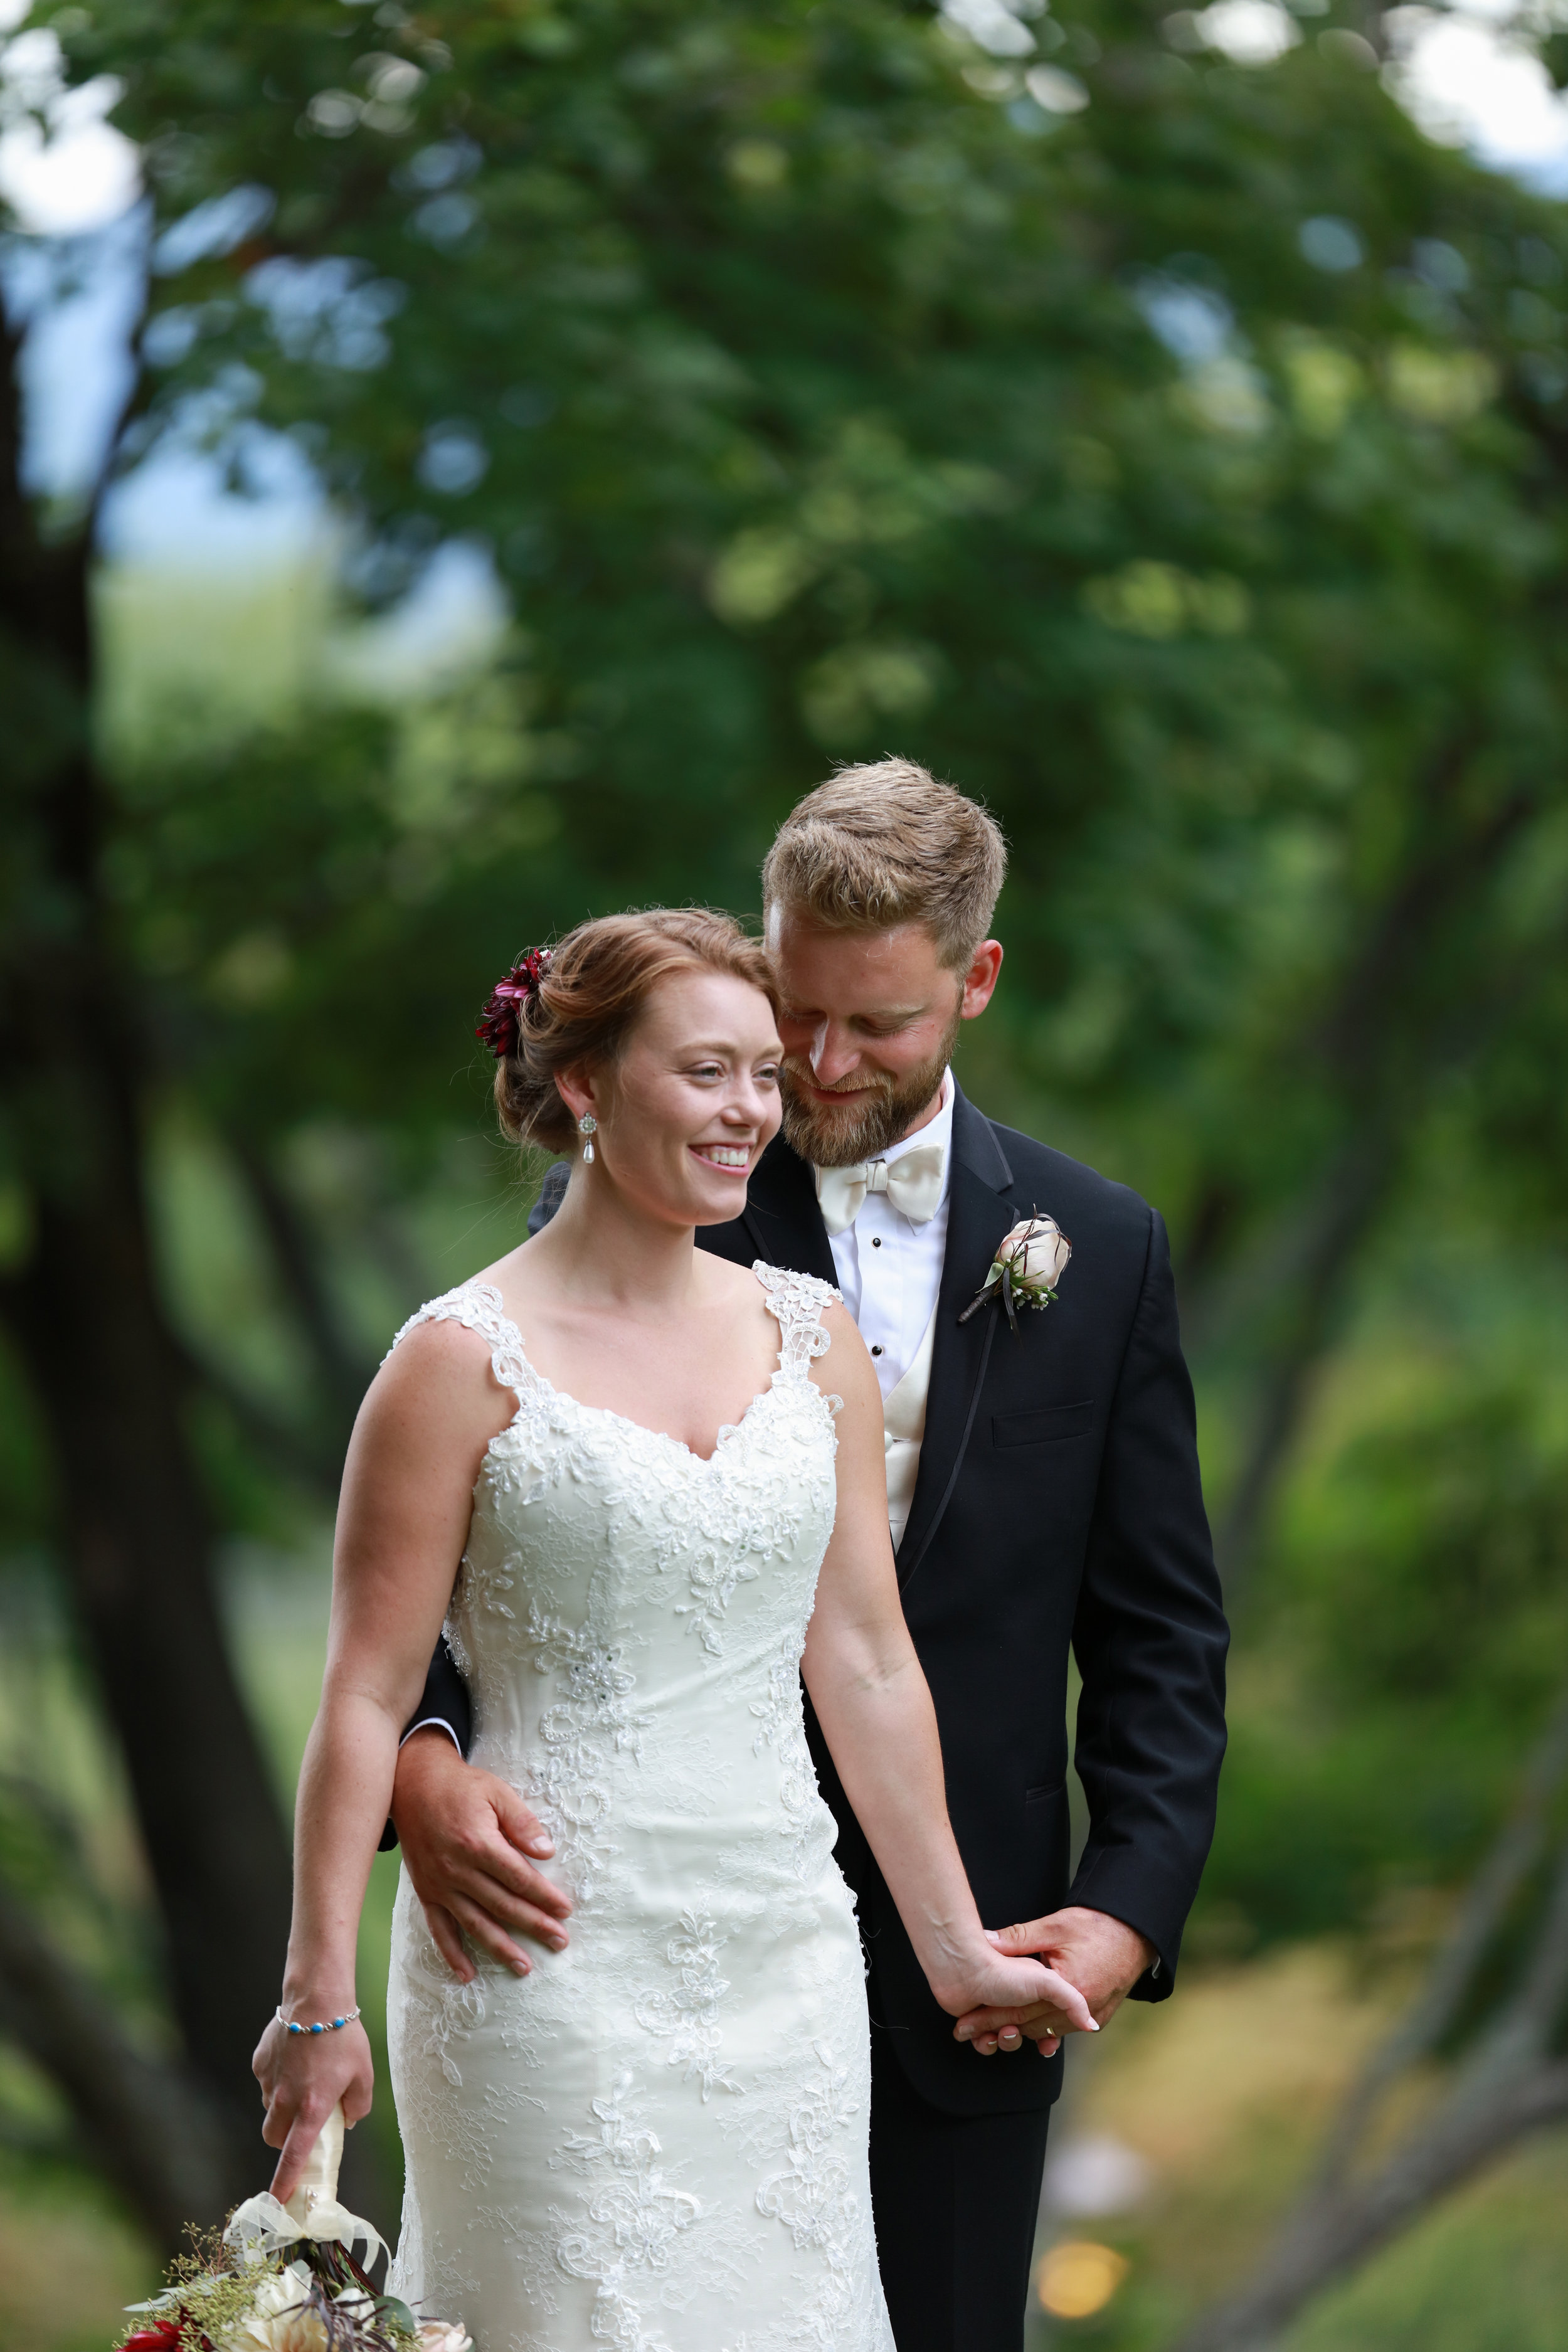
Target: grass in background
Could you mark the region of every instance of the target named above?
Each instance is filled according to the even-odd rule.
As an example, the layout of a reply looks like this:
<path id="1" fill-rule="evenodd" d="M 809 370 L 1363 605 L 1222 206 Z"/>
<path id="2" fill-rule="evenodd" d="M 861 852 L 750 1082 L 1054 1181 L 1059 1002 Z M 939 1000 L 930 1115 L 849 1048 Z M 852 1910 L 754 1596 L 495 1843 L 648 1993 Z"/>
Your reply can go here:
<path id="1" fill-rule="evenodd" d="M 0 2153 L 0 2352 L 102 2352 L 125 2326 L 121 2307 L 148 2294 L 159 2282 L 148 2249 L 90 2174 L 6 2151 Z"/>
<path id="2" fill-rule="evenodd" d="M 1212 2298 L 1237 2282 L 1310 2164 L 1323 2125 L 1361 2057 L 1398 2004 L 1417 1953 L 1394 1933 L 1386 1938 L 1298 1944 L 1238 1967 L 1188 1970 L 1172 2003 L 1124 2011 L 1086 2063 L 1058 2138 L 1107 2134 L 1146 2161 L 1150 2189 L 1134 2212 L 1071 2221 L 1061 2235 L 1107 2246 L 1128 2263 L 1121 2285 L 1099 2313 L 1076 2322 L 1032 2315 L 1027 2352 L 1158 2352 Z M 1283 2341 L 1289 2352 L 1568 2352 L 1568 2134 L 1557 2133 L 1529 2147 L 1442 2208 L 1303 2317 Z"/>

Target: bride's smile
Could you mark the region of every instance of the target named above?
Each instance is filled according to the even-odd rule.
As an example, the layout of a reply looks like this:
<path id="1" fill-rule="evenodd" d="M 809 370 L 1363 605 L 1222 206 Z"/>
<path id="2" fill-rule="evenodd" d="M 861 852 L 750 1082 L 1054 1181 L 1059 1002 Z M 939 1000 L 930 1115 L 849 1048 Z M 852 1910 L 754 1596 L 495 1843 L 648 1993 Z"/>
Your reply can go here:
<path id="1" fill-rule="evenodd" d="M 744 1208 L 746 1181 L 780 1124 L 779 1068 L 783 1051 L 767 997 L 730 973 L 702 970 L 673 972 L 653 992 L 615 1059 L 559 1074 L 560 1091 L 574 1118 L 592 1119 L 593 1161 L 584 1154 L 573 1172 L 573 1191 L 629 1225 L 649 1221 L 668 1234 L 727 1222 Z"/>

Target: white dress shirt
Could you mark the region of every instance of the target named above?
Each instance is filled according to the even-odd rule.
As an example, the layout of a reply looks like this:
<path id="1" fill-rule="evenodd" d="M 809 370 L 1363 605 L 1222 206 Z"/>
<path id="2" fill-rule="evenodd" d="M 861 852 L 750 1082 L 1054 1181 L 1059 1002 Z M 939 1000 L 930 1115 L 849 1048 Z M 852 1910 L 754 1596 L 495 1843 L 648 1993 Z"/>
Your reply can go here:
<path id="1" fill-rule="evenodd" d="M 944 1160 L 941 1199 L 934 1214 L 921 1224 L 912 1223 L 883 1192 L 868 1192 L 852 1224 L 829 1239 L 843 1300 L 870 1349 L 885 1403 L 920 1351 L 936 1306 L 943 1263 L 951 1191 L 951 1142 L 954 1087 L 950 1070 L 943 1076 L 941 1108 L 931 1120 L 881 1155 L 889 1166 L 916 1146 L 941 1145 Z"/>

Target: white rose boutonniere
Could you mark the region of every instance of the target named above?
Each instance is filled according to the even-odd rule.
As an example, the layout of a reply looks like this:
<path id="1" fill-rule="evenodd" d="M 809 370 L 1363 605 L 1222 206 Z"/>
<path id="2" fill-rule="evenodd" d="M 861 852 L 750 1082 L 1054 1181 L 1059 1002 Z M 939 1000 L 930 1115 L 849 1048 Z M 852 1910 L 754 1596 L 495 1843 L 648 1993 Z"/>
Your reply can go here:
<path id="1" fill-rule="evenodd" d="M 957 1319 L 965 1323 L 993 1296 L 1000 1300 L 1016 1338 L 1018 1334 L 1016 1308 L 1019 1304 L 1043 1309 L 1058 1297 L 1056 1286 L 1071 1258 L 1072 1246 L 1051 1216 L 1036 1213 L 1011 1227 L 999 1244 L 982 1289 Z"/>

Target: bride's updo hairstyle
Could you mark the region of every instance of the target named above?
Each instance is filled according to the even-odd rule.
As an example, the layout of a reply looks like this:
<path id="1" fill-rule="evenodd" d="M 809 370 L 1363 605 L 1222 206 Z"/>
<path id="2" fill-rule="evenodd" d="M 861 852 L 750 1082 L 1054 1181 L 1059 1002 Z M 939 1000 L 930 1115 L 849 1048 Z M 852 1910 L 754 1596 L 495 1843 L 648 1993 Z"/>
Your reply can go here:
<path id="1" fill-rule="evenodd" d="M 577 1147 L 576 1123 L 556 1088 L 556 1074 L 615 1061 L 655 987 L 674 973 L 706 969 L 727 974 L 760 990 L 778 1012 L 778 992 L 762 945 L 725 914 L 691 908 L 652 909 L 594 919 L 575 928 L 553 949 L 520 961 L 513 972 L 527 979 L 506 990 L 516 1014 L 506 1022 L 510 1043 L 498 1034 L 495 1097 L 502 1129 L 521 1144 L 565 1154 Z"/>

